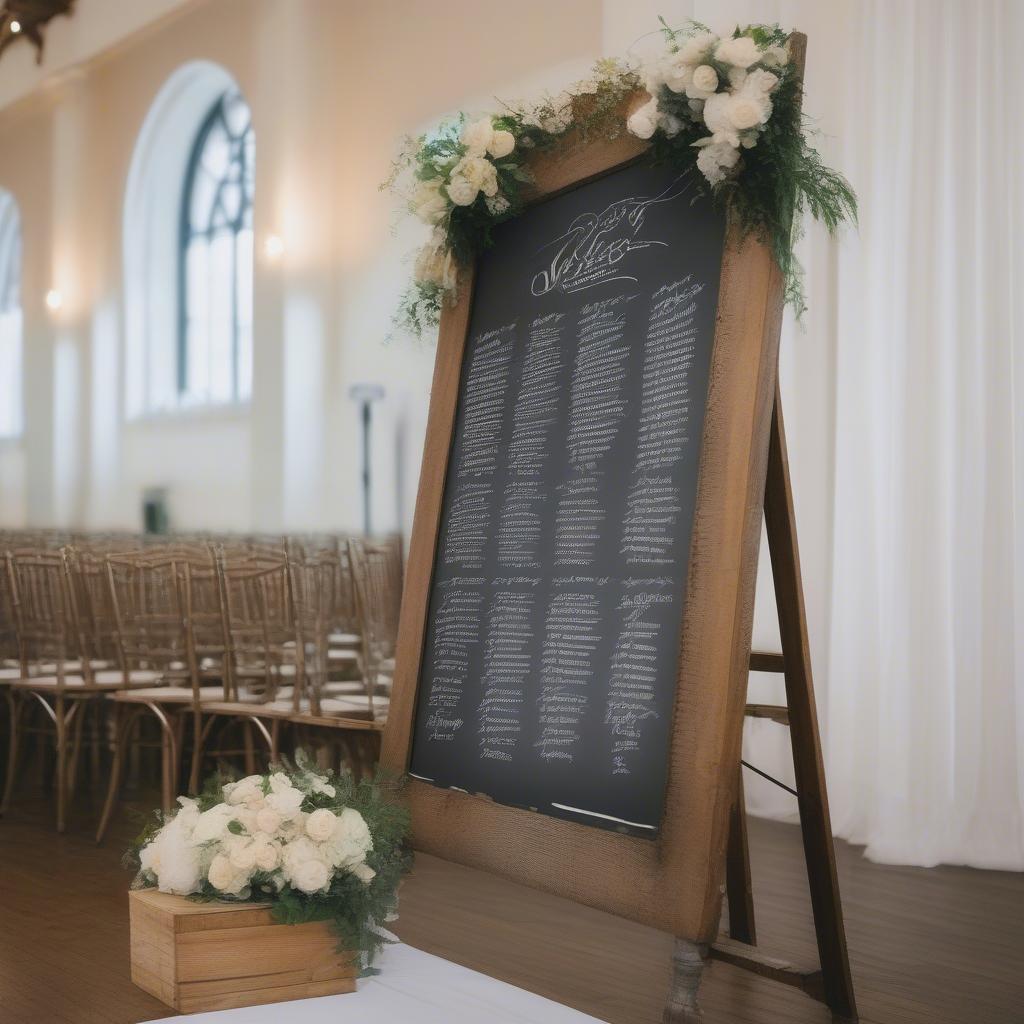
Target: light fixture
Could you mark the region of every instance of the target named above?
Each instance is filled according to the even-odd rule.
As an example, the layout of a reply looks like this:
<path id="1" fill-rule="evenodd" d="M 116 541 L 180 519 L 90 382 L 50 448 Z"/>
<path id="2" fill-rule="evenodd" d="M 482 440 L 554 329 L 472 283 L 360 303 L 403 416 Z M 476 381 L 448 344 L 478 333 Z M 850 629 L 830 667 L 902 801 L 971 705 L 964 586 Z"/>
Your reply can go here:
<path id="1" fill-rule="evenodd" d="M 16 34 L 20 33 L 22 27 L 20 21 L 12 19 L 9 24 L 9 29 L 12 34 Z"/>
<path id="2" fill-rule="evenodd" d="M 52 288 L 46 292 L 45 301 L 46 305 L 51 311 L 55 311 L 61 308 L 63 300 L 62 293 L 58 290 Z"/>
<path id="3" fill-rule="evenodd" d="M 279 258 L 283 255 L 285 247 L 283 238 L 275 234 L 270 234 L 266 236 L 264 244 L 264 250 L 265 254 L 268 259 L 275 260 Z"/>

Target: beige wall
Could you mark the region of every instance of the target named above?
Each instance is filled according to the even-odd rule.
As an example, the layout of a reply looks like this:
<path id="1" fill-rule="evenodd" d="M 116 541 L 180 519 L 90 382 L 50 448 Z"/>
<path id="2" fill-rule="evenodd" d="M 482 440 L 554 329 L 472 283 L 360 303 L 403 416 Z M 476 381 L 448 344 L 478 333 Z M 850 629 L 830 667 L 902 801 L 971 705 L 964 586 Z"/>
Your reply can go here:
<path id="1" fill-rule="evenodd" d="M 0 111 L 0 187 L 10 190 L 19 202 L 24 236 L 23 304 L 25 313 L 26 429 L 22 444 L 0 448 L 0 522 L 101 526 L 136 525 L 141 491 L 148 486 L 168 486 L 174 523 L 186 527 L 351 527 L 360 522 L 357 418 L 347 388 L 357 380 L 379 380 L 389 391 L 377 418 L 375 517 L 380 528 L 408 524 L 418 467 L 433 349 L 398 339 L 385 346 L 390 314 L 409 270 L 403 254 L 417 239 L 415 225 L 392 232 L 394 202 L 378 190 L 401 135 L 421 130 L 455 108 L 486 109 L 496 96 L 514 97 L 577 77 L 602 50 L 603 10 L 600 0 L 523 0 L 506 20 L 507 7 L 454 0 L 444 2 L 309 0 L 208 0 L 178 6 L 178 14 Z M 257 139 L 256 229 L 258 250 L 267 232 L 283 235 L 287 249 L 281 262 L 256 262 L 255 394 L 248 409 L 126 422 L 122 413 L 122 214 L 126 180 L 136 139 L 152 101 L 173 70 L 195 58 L 216 61 L 236 78 L 252 107 Z M 42 300 L 50 286 L 62 291 L 64 306 L 52 314 Z"/>

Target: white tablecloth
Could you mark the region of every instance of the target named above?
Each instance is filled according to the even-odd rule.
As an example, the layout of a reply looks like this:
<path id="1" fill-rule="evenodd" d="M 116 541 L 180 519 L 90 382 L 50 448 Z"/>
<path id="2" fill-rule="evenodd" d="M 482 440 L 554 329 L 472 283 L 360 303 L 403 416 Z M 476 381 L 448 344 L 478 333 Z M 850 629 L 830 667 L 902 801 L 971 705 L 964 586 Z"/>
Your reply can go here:
<path id="1" fill-rule="evenodd" d="M 387 947 L 378 962 L 383 974 L 360 980 L 355 993 L 192 1015 L 186 1019 L 192 1024 L 379 1024 L 602 1024 L 598 1019 L 406 945 L 398 944 Z M 182 1017 L 160 1018 L 161 1024 L 182 1021 Z"/>

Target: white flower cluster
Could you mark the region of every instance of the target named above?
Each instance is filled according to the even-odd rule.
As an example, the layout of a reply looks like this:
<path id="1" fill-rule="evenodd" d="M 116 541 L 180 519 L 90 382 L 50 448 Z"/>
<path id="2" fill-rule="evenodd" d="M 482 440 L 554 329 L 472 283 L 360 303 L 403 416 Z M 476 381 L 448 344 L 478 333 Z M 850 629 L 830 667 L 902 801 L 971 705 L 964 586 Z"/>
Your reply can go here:
<path id="1" fill-rule="evenodd" d="M 701 30 L 688 38 L 681 46 L 644 69 L 645 85 L 651 98 L 628 118 L 627 127 L 635 135 L 646 140 L 659 130 L 672 138 L 685 127 L 676 96 L 687 98 L 682 116 L 705 127 L 709 134 L 697 140 L 697 166 L 712 186 L 722 182 L 738 163 L 741 149 L 753 147 L 772 113 L 771 95 L 781 81 L 778 71 L 788 63 L 789 56 L 784 46 L 761 47 L 750 35 L 719 35 Z"/>
<path id="2" fill-rule="evenodd" d="M 421 250 L 416 260 L 414 278 L 419 283 L 436 285 L 445 291 L 452 291 L 456 285 L 457 268 L 446 242 L 446 234 L 441 225 L 453 206 L 470 206 L 483 193 L 489 213 L 500 217 L 509 207 L 509 201 L 500 194 L 495 161 L 509 156 L 515 148 L 515 137 L 510 131 L 494 128 L 492 117 L 484 117 L 463 127 L 460 139 L 464 152 L 454 164 L 438 167 L 439 175 L 418 183 L 411 200 L 411 209 L 420 220 L 434 227 L 430 240 Z"/>
<path id="3" fill-rule="evenodd" d="M 287 885 L 308 895 L 327 891 L 336 873 L 349 872 L 368 885 L 375 873 L 365 860 L 374 845 L 364 817 L 354 808 L 344 808 L 338 813 L 324 807 L 305 812 L 302 807 L 308 793 L 321 793 L 333 799 L 336 790 L 322 777 L 308 771 L 301 779 L 301 790 L 281 771 L 268 777 L 253 775 L 223 786 L 224 801 L 201 813 L 195 800 L 179 796 L 180 809 L 140 852 L 141 868 L 163 892 L 185 895 L 200 892 L 204 881 L 226 897 L 248 898 L 256 874 L 268 895 L 282 890 Z"/>

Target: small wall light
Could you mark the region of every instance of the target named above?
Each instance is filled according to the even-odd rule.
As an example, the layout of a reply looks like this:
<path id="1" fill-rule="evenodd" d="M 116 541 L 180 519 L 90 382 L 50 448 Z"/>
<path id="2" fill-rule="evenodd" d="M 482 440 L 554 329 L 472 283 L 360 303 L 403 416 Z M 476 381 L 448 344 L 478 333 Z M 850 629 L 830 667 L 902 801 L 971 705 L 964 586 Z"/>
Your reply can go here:
<path id="1" fill-rule="evenodd" d="M 20 33 L 22 27 L 20 21 L 12 19 L 9 24 L 9 29 L 12 34 L 16 34 Z"/>
<path id="2" fill-rule="evenodd" d="M 270 234 L 266 236 L 264 244 L 264 252 L 268 259 L 275 260 L 279 258 L 283 255 L 285 247 L 283 238 L 275 234 Z"/>
<path id="3" fill-rule="evenodd" d="M 60 310 L 63 300 L 61 292 L 56 289 L 51 289 L 46 292 L 45 300 L 46 306 L 52 311 Z"/>

